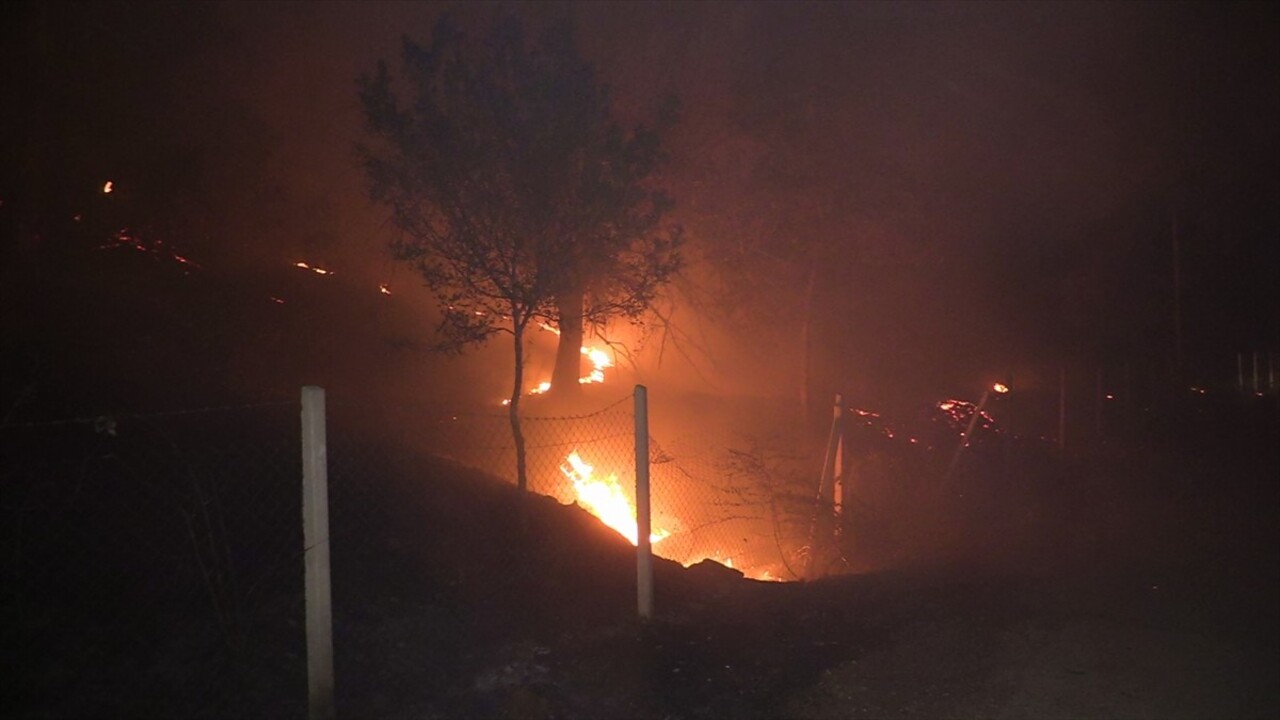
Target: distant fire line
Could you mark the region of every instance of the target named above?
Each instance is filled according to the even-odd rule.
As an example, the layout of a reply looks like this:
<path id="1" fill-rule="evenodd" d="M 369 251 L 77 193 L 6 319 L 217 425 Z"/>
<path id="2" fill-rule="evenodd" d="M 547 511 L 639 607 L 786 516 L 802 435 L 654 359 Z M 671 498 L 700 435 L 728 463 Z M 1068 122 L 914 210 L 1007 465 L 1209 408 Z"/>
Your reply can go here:
<path id="1" fill-rule="evenodd" d="M 304 261 L 299 261 L 294 263 L 294 267 L 306 270 L 309 270 L 320 275 L 330 275 L 334 274 L 332 271 L 316 266 L 310 264 Z"/>

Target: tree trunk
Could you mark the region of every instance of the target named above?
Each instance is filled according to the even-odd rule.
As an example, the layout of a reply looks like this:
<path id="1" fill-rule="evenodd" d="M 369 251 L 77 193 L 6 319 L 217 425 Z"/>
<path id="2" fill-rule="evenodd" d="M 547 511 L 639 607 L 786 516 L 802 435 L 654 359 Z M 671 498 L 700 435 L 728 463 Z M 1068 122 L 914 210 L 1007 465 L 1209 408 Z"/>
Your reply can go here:
<path id="1" fill-rule="evenodd" d="M 558 397 L 575 397 L 580 393 L 581 361 L 581 349 L 583 342 L 583 317 L 584 293 L 579 290 L 563 294 L 557 298 L 559 314 L 559 341 L 552 378 L 551 394 Z"/>
<path id="2" fill-rule="evenodd" d="M 519 416 L 519 405 L 523 389 L 524 357 L 523 341 L 524 327 L 519 317 L 514 317 L 513 327 L 514 347 L 514 385 L 508 406 L 509 412 L 509 417 L 516 454 L 517 486 L 520 492 L 525 492 L 527 488 L 526 449 Z"/>

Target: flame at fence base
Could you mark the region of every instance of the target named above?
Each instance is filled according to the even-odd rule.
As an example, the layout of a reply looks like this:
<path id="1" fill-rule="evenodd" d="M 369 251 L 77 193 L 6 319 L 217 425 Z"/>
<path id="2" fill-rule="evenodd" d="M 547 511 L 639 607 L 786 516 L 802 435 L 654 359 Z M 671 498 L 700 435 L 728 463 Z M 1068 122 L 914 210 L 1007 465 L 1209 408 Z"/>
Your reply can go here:
<path id="1" fill-rule="evenodd" d="M 593 478 L 593 467 L 582 460 L 575 450 L 566 459 L 559 469 L 572 483 L 579 504 L 607 525 L 624 536 L 635 546 L 638 542 L 638 532 L 635 511 L 613 474 L 604 479 Z M 657 543 L 671 534 L 665 530 L 659 529 L 650 533 L 650 543 Z"/>
<path id="2" fill-rule="evenodd" d="M 625 538 L 633 545 L 637 545 L 638 531 L 635 510 L 613 473 L 602 479 L 594 477 L 594 466 L 585 462 L 576 450 L 568 455 L 560 467 L 562 474 L 571 481 L 576 502 L 582 507 Z M 739 570 L 747 578 L 766 581 L 782 581 L 767 569 L 737 568 L 732 557 L 717 553 L 703 554 L 682 563 L 686 568 L 707 560 L 711 560 L 732 569 Z M 650 542 L 655 544 L 670 536 L 670 531 L 660 528 L 651 531 Z"/>

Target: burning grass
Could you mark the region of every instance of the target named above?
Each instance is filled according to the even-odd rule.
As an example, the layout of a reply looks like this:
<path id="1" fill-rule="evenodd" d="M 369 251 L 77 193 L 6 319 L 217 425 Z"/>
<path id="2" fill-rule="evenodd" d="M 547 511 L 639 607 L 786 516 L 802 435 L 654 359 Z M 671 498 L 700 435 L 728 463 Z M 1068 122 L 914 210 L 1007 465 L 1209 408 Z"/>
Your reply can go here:
<path id="1" fill-rule="evenodd" d="M 594 467 L 583 460 L 577 451 L 572 451 L 560 467 L 561 471 L 571 483 L 579 505 L 598 518 L 607 526 L 617 531 L 633 545 L 637 545 L 639 534 L 634 504 L 618 482 L 616 473 L 598 479 L 594 474 Z M 657 543 L 671 535 L 667 530 L 659 529 L 649 534 L 650 543 Z"/>

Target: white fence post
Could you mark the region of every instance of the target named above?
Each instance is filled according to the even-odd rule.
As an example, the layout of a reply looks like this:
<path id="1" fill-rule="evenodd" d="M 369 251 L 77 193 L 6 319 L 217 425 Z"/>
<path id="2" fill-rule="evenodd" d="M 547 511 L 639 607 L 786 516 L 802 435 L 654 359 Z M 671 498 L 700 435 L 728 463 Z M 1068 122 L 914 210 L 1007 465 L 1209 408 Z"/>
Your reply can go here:
<path id="1" fill-rule="evenodd" d="M 335 715 L 333 666 L 330 558 L 327 481 L 327 458 L 325 390 L 317 386 L 304 386 L 302 390 L 303 520 L 305 576 L 305 606 L 308 689 L 308 717 L 312 720 L 331 720 Z"/>
<path id="2" fill-rule="evenodd" d="M 648 620 L 652 617 L 653 597 L 653 570 L 651 538 L 648 414 L 646 386 L 636 384 L 634 396 L 636 503 L 637 538 L 637 591 L 638 613 L 641 620 Z"/>
<path id="3" fill-rule="evenodd" d="M 840 465 L 843 440 L 843 395 L 837 392 L 834 396 L 833 409 L 833 420 L 830 430 L 819 486 L 819 499 L 821 504 L 831 506 L 834 510 L 838 508 L 839 499 L 836 490 L 842 470 Z"/>
<path id="4" fill-rule="evenodd" d="M 821 572 L 823 562 L 819 562 L 818 554 L 827 552 L 834 536 L 838 512 L 837 497 L 838 474 L 843 470 L 837 468 L 842 457 L 843 433 L 843 394 L 835 393 L 833 405 L 833 417 L 815 499 L 814 513 L 810 528 L 810 541 L 804 576 L 809 579 L 816 572 Z"/>

